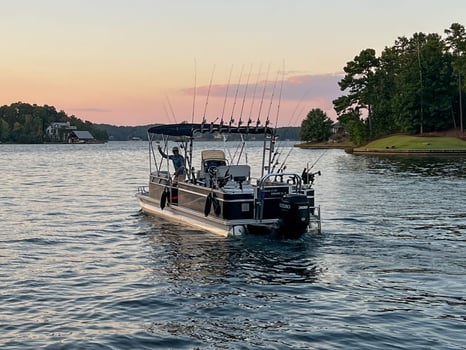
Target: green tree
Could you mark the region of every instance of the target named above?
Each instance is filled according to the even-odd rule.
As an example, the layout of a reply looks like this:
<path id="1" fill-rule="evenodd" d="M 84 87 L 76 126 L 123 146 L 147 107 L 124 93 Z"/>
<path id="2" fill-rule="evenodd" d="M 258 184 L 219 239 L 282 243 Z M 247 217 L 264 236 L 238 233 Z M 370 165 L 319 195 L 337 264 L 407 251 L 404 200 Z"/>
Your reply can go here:
<path id="1" fill-rule="evenodd" d="M 108 135 L 106 131 L 101 129 L 89 122 L 84 122 L 74 116 L 69 116 L 63 111 L 57 112 L 54 107 L 46 105 L 43 106 L 33 105 L 21 102 L 17 102 L 7 106 L 0 106 L 0 138 L 2 142 L 33 143 L 41 143 L 48 140 L 45 134 L 45 129 L 53 122 L 70 122 L 71 125 L 77 126 L 79 130 L 86 130 L 91 132 L 97 140 L 104 141 L 108 141 Z"/>
<path id="2" fill-rule="evenodd" d="M 364 49 L 359 55 L 355 57 L 353 61 L 348 62 L 344 68 L 346 74 L 339 84 L 341 91 L 348 91 L 348 95 L 335 99 L 334 105 L 338 115 L 352 114 L 355 113 L 360 114 L 366 109 L 370 128 L 371 130 L 371 124 L 372 110 L 376 100 L 374 79 L 376 71 L 379 66 L 379 60 L 376 56 L 375 50 L 371 49 Z"/>
<path id="3" fill-rule="evenodd" d="M 397 50 L 391 48 L 385 48 L 379 59 L 379 66 L 374 76 L 373 83 L 373 91 L 376 98 L 372 108 L 371 122 L 372 124 L 372 137 L 380 137 L 397 132 L 397 128 L 395 120 L 395 114 L 392 107 L 392 101 L 396 93 L 396 76 L 399 63 Z"/>
<path id="4" fill-rule="evenodd" d="M 457 85 L 458 89 L 457 100 L 454 104 L 458 121 L 459 121 L 460 130 L 463 131 L 464 127 L 463 106 L 466 105 L 465 101 L 466 77 L 466 32 L 464 26 L 457 23 L 453 23 L 450 28 L 445 30 L 445 34 L 447 34 L 445 41 L 448 51 L 452 55 L 453 63 L 453 71 L 457 78 Z"/>
<path id="5" fill-rule="evenodd" d="M 349 135 L 349 139 L 354 145 L 359 146 L 367 142 L 368 138 L 368 130 L 367 123 L 355 112 L 352 113 L 348 113 L 339 117 L 339 121 L 343 128 Z"/>
<path id="6" fill-rule="evenodd" d="M 25 140 L 23 136 L 23 130 L 24 128 L 22 124 L 18 121 L 16 121 L 15 123 L 14 121 L 12 132 L 12 141 L 17 142 L 24 142 Z"/>
<path id="7" fill-rule="evenodd" d="M 453 66 L 456 74 L 460 74 L 464 78 L 466 75 L 466 32 L 464 26 L 457 23 L 453 23 L 449 28 L 444 31 L 447 36 L 445 39 L 446 46 L 449 51 L 452 55 L 454 59 Z M 465 89 L 466 87 L 466 79 L 463 79 L 462 80 L 462 88 Z"/>
<path id="8" fill-rule="evenodd" d="M 327 141 L 331 135 L 333 122 L 326 114 L 323 110 L 318 108 L 316 109 L 312 109 L 307 115 L 306 119 L 304 119 L 301 125 L 300 134 L 300 141 L 316 141 L 318 142 Z"/>
<path id="9" fill-rule="evenodd" d="M 396 80 L 396 88 L 397 94 L 393 100 L 392 106 L 396 115 L 397 124 L 401 132 L 420 133 L 427 131 L 445 130 L 454 127 L 451 114 L 454 92 L 452 88 L 452 73 L 451 58 L 445 54 L 446 46 L 438 34 L 431 34 L 415 33 L 411 39 L 403 37 L 398 39 L 397 44 L 400 54 L 400 64 Z"/>
<path id="10" fill-rule="evenodd" d="M 1 132 L 0 137 L 1 142 L 6 142 L 10 140 L 10 136 L 9 125 L 7 121 L 2 118 L 3 119 L 0 119 L 1 128 Z"/>
<path id="11" fill-rule="evenodd" d="M 453 23 L 449 30 L 444 31 L 449 36 L 444 40 L 437 34 L 415 33 L 411 38 L 403 37 L 397 38 L 393 46 L 385 48 L 380 57 L 375 57 L 375 51 L 371 49 L 364 50 L 343 68 L 346 74 L 339 84 L 340 88 L 346 94 L 332 101 L 339 120 L 348 132 L 355 134 L 356 129 L 361 138 L 365 133 L 367 138 L 378 137 L 397 132 L 421 133 L 455 128 L 462 119 L 461 115 L 464 92 L 459 82 L 466 69 L 466 36 L 464 27 Z"/>

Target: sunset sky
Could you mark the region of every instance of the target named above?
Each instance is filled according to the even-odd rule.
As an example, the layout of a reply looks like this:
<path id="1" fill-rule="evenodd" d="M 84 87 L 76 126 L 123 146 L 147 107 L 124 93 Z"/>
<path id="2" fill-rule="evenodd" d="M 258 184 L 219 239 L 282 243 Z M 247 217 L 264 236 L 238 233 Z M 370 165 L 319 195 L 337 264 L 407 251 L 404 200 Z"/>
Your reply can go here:
<path id="1" fill-rule="evenodd" d="M 280 125 L 299 125 L 310 109 L 321 108 L 334 120 L 332 100 L 341 94 L 337 82 L 341 79 L 344 66 L 364 49 L 374 48 L 378 56 L 384 47 L 393 45 L 398 36 L 410 37 L 417 32 L 442 34 L 454 22 L 466 25 L 466 0 L 398 0 L 386 1 L 360 0 L 194 0 L 0 0 L 1 57 L 0 62 L 0 106 L 20 101 L 51 106 L 84 120 L 115 125 L 137 125 L 189 121 L 213 120 L 223 117 L 228 121 L 233 113 L 237 118 L 269 120 Z"/>

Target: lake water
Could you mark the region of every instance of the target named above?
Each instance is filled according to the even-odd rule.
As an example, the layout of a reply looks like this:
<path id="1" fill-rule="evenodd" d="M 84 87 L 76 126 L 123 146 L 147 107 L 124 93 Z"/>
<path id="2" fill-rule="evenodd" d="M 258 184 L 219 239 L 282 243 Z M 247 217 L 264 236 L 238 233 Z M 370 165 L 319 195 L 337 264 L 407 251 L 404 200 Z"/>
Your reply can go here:
<path id="1" fill-rule="evenodd" d="M 398 349 L 466 349 L 466 158 L 410 158 L 354 156 L 339 150 L 293 150 L 288 157 L 288 170 L 301 171 L 307 162 L 323 173 L 315 183 L 317 199 L 322 208 L 322 233 L 309 235 L 297 241 L 274 241 L 250 236 L 226 238 L 141 215 L 134 195 L 139 185 L 145 185 L 148 177 L 148 151 L 146 142 L 112 142 L 101 145 L 0 145 L 0 223 L 0 349 Z M 249 151 L 250 162 L 258 158 L 259 148 L 254 144 Z M 283 148 L 282 159 L 289 153 Z"/>

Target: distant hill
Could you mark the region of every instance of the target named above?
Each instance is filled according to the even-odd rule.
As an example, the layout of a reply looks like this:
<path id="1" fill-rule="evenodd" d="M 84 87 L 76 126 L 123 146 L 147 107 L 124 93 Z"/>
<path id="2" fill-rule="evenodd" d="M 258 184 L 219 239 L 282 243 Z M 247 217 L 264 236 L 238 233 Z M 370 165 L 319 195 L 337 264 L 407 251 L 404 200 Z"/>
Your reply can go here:
<path id="1" fill-rule="evenodd" d="M 46 129 L 53 123 L 68 123 L 80 131 L 88 131 L 98 142 L 104 142 L 108 140 L 108 136 L 106 132 L 89 121 L 84 121 L 72 115 L 68 115 L 63 111 L 57 111 L 55 107 L 46 105 L 42 106 L 21 102 L 0 106 L 0 142 L 5 143 L 28 143 L 32 144 L 36 143 L 53 142 L 55 141 L 50 135 L 46 133 Z"/>
<path id="2" fill-rule="evenodd" d="M 109 136 L 109 140 L 114 141 L 126 141 L 130 140 L 135 139 L 147 140 L 147 130 L 151 127 L 157 124 L 148 125 L 134 126 L 117 126 L 106 124 L 95 124 L 98 128 L 106 131 Z"/>
<path id="3" fill-rule="evenodd" d="M 42 106 L 21 102 L 0 106 L 0 143 L 41 143 L 53 141 L 46 132 L 47 127 L 56 122 L 68 122 L 78 130 L 90 132 L 97 141 L 104 142 L 109 140 L 120 141 L 125 141 L 137 139 L 147 140 L 147 129 L 158 124 L 153 124 L 137 126 L 116 126 L 108 124 L 95 124 L 88 121 L 84 121 L 72 115 L 68 115 L 63 111 L 57 111 L 55 107 L 46 105 Z M 299 133 L 300 127 L 283 127 L 278 129 L 278 135 L 281 140 L 299 140 Z M 202 138 L 206 140 L 214 139 L 214 135 L 205 133 Z"/>

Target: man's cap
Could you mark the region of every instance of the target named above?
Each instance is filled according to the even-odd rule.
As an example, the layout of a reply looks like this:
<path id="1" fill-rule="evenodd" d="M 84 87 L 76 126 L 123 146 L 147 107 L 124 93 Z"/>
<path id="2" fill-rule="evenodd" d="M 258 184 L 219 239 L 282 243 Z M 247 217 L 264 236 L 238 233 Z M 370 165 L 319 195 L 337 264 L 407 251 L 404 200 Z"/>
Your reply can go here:
<path id="1" fill-rule="evenodd" d="M 175 152 L 175 151 L 178 152 L 179 151 L 178 147 L 174 146 L 176 147 L 173 147 L 172 151 Z"/>

